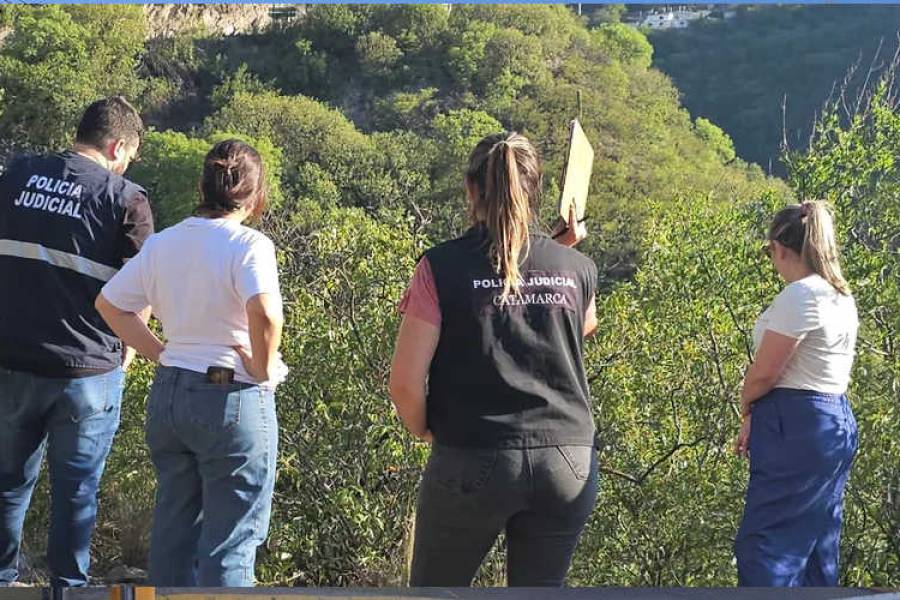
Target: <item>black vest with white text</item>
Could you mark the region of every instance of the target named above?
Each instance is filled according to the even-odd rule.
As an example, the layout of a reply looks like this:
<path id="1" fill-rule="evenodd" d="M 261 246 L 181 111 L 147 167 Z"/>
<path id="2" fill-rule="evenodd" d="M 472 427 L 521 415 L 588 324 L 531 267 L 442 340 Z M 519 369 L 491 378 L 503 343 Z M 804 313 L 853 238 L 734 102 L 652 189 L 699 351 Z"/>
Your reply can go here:
<path id="1" fill-rule="evenodd" d="M 104 283 L 121 268 L 123 260 L 123 224 L 126 200 L 136 194 L 145 194 L 143 189 L 85 157 L 72 152 L 52 155 L 24 157 L 13 162 L 0 178 L 0 280 L 4 289 L 0 296 L 0 366 L 50 377 L 79 376 L 111 370 L 120 364 L 122 345 L 94 308 L 94 302 Z"/>
<path id="2" fill-rule="evenodd" d="M 556 445 L 593 445 L 595 430 L 590 408 L 590 396 L 583 366 L 582 349 L 585 313 L 596 290 L 597 270 L 591 259 L 542 235 L 531 235 L 528 254 L 522 262 L 520 289 L 503 299 L 503 278 L 495 273 L 488 257 L 489 240 L 485 227 L 476 226 L 461 237 L 437 246 L 426 252 L 435 281 L 442 316 L 439 342 L 430 368 L 427 407 L 428 425 L 438 443 L 451 446 L 510 448 Z"/>

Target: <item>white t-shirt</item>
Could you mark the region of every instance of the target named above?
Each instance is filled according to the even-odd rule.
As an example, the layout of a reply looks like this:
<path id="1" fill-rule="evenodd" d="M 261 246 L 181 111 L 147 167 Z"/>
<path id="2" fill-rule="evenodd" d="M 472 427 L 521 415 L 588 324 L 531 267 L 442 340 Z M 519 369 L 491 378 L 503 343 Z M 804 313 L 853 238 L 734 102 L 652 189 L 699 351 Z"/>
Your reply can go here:
<path id="1" fill-rule="evenodd" d="M 801 340 L 775 387 L 812 390 L 825 393 L 842 394 L 848 387 L 854 356 L 858 327 L 858 317 L 855 302 L 852 296 L 841 294 L 819 275 L 813 274 L 786 286 L 759 318 L 754 328 L 754 343 L 757 349 L 761 343 L 764 332 L 768 330 Z"/>
<path id="2" fill-rule="evenodd" d="M 209 365 L 234 368 L 236 380 L 248 383 L 257 383 L 246 371 L 240 358 L 232 346 L 250 347 L 248 320 L 246 310 L 246 302 L 256 294 L 267 293 L 281 300 L 274 244 L 263 234 L 231 220 L 191 217 L 148 238 L 140 250 L 102 289 L 103 297 L 123 311 L 138 312 L 149 305 L 162 324 L 166 345 L 160 357 L 160 364 L 205 373 Z M 272 387 L 284 379 L 287 369 L 279 359 L 278 375 L 266 384 Z"/>

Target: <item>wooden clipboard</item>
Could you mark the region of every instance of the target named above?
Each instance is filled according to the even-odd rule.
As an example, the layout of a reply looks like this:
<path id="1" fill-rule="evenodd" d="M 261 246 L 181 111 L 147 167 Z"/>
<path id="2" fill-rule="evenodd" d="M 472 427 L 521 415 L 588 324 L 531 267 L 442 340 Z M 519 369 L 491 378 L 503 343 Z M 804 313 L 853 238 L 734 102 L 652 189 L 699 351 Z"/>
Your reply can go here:
<path id="1" fill-rule="evenodd" d="M 570 124 L 568 148 L 562 176 L 562 188 L 558 205 L 559 217 L 568 222 L 570 206 L 574 203 L 578 220 L 584 220 L 585 211 L 593 164 L 594 151 L 577 119 L 573 119 Z"/>

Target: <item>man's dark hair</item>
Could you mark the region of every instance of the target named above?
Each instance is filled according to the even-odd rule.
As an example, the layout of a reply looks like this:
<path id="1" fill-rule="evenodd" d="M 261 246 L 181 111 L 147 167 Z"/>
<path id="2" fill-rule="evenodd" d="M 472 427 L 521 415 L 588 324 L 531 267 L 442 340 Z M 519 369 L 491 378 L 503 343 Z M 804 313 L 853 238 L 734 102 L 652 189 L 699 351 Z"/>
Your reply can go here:
<path id="1" fill-rule="evenodd" d="M 78 126 L 76 137 L 76 142 L 100 149 L 110 140 L 121 139 L 129 143 L 137 143 L 144 129 L 142 120 L 136 109 L 122 96 L 114 96 L 96 101 L 87 107 Z"/>

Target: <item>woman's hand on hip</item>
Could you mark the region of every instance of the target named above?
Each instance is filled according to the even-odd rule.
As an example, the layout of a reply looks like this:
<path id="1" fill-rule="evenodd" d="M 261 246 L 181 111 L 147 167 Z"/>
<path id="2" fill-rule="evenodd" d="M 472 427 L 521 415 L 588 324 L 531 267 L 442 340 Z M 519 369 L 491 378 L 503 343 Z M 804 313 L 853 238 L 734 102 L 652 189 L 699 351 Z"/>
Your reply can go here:
<path id="1" fill-rule="evenodd" d="M 259 366 L 254 363 L 251 353 L 248 350 L 241 346 L 233 346 L 233 349 L 237 352 L 241 359 L 245 370 L 252 378 L 259 382 L 267 381 L 269 378 L 265 368 Z"/>
<path id="2" fill-rule="evenodd" d="M 749 440 L 750 436 L 752 419 L 751 415 L 746 415 L 742 420 L 739 432 L 734 444 L 734 453 L 741 457 L 748 458 L 749 456 Z"/>

